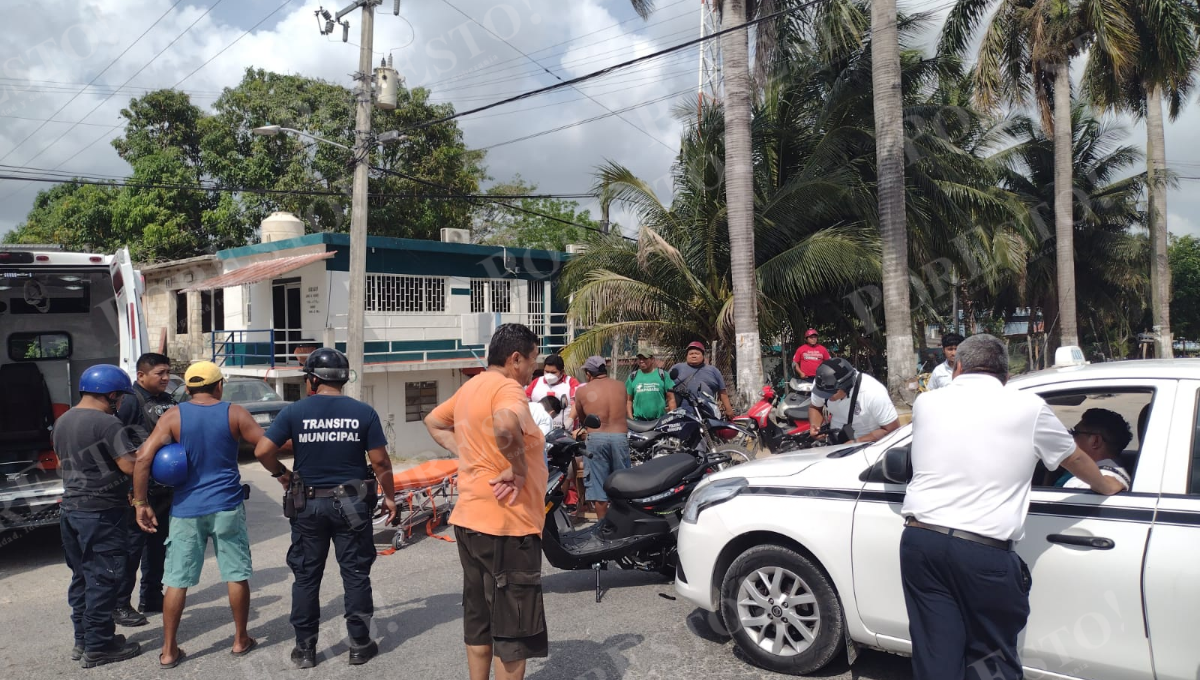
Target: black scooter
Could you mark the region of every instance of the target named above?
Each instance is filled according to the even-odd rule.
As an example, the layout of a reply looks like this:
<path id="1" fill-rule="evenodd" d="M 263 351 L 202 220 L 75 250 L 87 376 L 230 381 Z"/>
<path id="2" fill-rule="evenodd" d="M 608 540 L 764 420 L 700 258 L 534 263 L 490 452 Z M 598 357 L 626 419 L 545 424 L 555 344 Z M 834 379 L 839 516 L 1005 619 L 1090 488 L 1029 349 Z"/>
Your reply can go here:
<path id="1" fill-rule="evenodd" d="M 614 472 L 604 484 L 610 502 L 605 518 L 593 526 L 576 530 L 564 505 L 564 486 L 570 466 L 575 457 L 588 455 L 584 443 L 574 440 L 565 430 L 555 429 L 547 436 L 549 475 L 546 497 L 546 520 L 542 540 L 544 554 L 551 565 L 562 570 L 593 569 L 596 573 L 596 602 L 601 600 L 600 571 L 613 561 L 620 568 L 656 572 L 668 576 L 674 574 L 677 556 L 676 550 L 677 530 L 686 501 L 700 480 L 730 458 L 722 453 L 699 454 L 678 453 L 654 459 L 639 466 Z M 601 424 L 593 414 L 585 420 L 585 427 L 596 428 Z"/>

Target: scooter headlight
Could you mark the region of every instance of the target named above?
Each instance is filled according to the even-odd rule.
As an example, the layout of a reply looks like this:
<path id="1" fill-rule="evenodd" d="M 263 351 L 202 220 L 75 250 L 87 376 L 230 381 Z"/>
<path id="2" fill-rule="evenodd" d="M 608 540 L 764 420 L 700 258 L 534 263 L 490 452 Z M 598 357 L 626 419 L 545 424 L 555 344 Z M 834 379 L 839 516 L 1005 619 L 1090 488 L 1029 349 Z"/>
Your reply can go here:
<path id="1" fill-rule="evenodd" d="M 714 481 L 697 489 L 690 497 L 685 507 L 682 518 L 684 522 L 693 523 L 697 522 L 699 514 L 705 509 L 727 501 L 735 497 L 748 486 L 748 481 L 741 477 L 732 477 Z"/>

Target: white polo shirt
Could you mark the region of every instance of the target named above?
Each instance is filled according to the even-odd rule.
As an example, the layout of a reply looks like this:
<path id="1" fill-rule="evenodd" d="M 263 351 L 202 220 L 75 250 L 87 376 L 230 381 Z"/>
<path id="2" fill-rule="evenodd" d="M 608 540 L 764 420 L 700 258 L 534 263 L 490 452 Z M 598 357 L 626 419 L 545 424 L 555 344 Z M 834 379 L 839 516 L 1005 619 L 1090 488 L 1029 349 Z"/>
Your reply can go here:
<path id="1" fill-rule="evenodd" d="M 930 391 L 949 386 L 953 379 L 953 371 L 954 367 L 949 365 L 947 362 L 942 362 L 932 370 L 928 386 L 928 390 Z"/>
<path id="2" fill-rule="evenodd" d="M 921 522 L 968 531 L 999 540 L 1020 540 L 1024 535 L 1024 522 L 1028 512 L 1032 476 L 1039 460 L 1051 471 L 1076 450 L 1074 439 L 1042 398 L 1031 392 L 1005 388 L 997 378 L 981 374 L 964 374 L 953 380 L 949 387 L 919 395 L 913 407 L 911 455 L 914 475 L 907 488 L 902 514 Z"/>
<path id="3" fill-rule="evenodd" d="M 853 426 L 855 437 L 860 437 L 897 420 L 898 415 L 885 386 L 871 376 L 864 373 L 859 389 L 859 395 L 855 407 Z M 818 408 L 825 406 L 830 413 L 831 429 L 836 430 L 844 426 L 849 420 L 849 410 L 853 395 L 851 390 L 844 399 L 836 401 L 828 401 L 814 395 L 811 401 L 812 405 Z"/>

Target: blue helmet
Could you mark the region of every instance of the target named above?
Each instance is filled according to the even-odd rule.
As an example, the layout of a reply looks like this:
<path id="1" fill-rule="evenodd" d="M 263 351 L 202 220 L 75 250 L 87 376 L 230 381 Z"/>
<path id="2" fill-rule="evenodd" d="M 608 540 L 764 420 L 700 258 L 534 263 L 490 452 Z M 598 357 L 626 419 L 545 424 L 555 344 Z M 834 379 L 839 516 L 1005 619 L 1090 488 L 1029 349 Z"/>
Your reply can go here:
<path id="1" fill-rule="evenodd" d="M 132 383 L 128 374 L 123 369 L 114 365 L 100 364 L 88 368 L 82 375 L 79 382 L 79 392 L 83 393 L 104 395 L 115 392 L 132 393 Z"/>

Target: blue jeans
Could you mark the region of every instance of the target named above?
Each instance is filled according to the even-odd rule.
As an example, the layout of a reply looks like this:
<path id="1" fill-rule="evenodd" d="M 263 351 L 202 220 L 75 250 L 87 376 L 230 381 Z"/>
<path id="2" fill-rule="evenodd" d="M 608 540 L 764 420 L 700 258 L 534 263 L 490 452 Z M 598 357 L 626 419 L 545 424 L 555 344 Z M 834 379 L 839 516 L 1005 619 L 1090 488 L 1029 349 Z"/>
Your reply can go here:
<path id="1" fill-rule="evenodd" d="M 370 639 L 370 622 L 373 615 L 373 601 L 370 570 L 376 556 L 371 518 L 372 508 L 365 500 L 358 498 L 309 498 L 303 511 L 290 521 L 292 542 L 287 554 L 287 562 L 294 575 L 290 622 L 294 628 L 297 645 L 308 646 L 316 644 L 320 620 L 320 587 L 331 541 L 340 570 L 344 593 L 344 610 L 348 634 L 357 645 Z"/>
<path id="2" fill-rule="evenodd" d="M 1032 581 L 1027 566 L 1015 552 L 987 546 L 920 528 L 908 527 L 903 530 L 900 547 L 900 567 L 913 650 L 912 660 L 914 677 L 923 679 L 962 678 L 969 680 L 1019 680 L 1023 674 L 1018 651 L 1018 636 L 1025 627 L 1030 610 L 1028 596 Z"/>
<path id="3" fill-rule="evenodd" d="M 169 504 L 164 511 L 155 510 L 158 523 L 157 532 L 153 534 L 146 533 L 137 525 L 135 512 L 130 513 L 128 540 L 129 555 L 118 596 L 118 606 L 130 603 L 136 580 L 139 564 L 141 569 L 140 600 L 141 605 L 153 604 L 161 607 L 163 596 L 163 587 L 162 582 L 166 552 L 165 542 L 169 534 L 170 514 Z"/>
<path id="4" fill-rule="evenodd" d="M 112 644 L 115 628 L 113 615 L 129 554 L 127 516 L 128 508 L 115 508 L 97 512 L 63 511 L 60 520 L 60 529 L 66 561 L 72 573 L 68 593 L 75 644 L 83 646 L 86 652 L 100 652 Z"/>
<path id="5" fill-rule="evenodd" d="M 631 467 L 628 434 L 593 432 L 588 434 L 586 444 L 588 455 L 585 459 L 585 477 L 586 501 L 608 502 L 609 498 L 603 486 L 613 472 Z"/>

